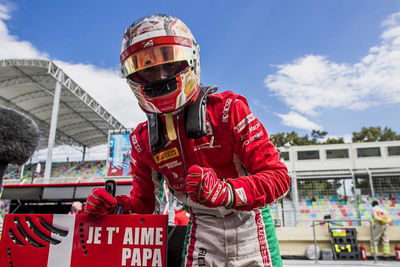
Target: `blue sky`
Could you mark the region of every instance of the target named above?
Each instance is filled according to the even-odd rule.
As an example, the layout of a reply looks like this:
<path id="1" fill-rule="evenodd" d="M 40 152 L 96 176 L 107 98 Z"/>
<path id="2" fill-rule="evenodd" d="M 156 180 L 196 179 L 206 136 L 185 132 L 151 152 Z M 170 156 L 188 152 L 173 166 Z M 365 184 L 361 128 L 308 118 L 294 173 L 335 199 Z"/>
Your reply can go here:
<path id="1" fill-rule="evenodd" d="M 52 60 L 77 82 L 128 128 L 145 119 L 128 87 L 118 76 L 120 43 L 124 29 L 139 17 L 154 13 L 167 13 L 181 18 L 191 29 L 201 47 L 202 80 L 205 85 L 217 84 L 221 91 L 232 90 L 246 96 L 254 113 L 261 119 L 270 134 L 295 131 L 302 135 L 310 133 L 313 128 L 327 131 L 330 136 L 348 136 L 366 126 L 387 126 L 400 133 L 400 0 L 375 1 L 371 0 L 290 0 L 259 0 L 239 1 L 235 0 L 193 1 L 162 0 L 144 1 L 54 1 L 46 0 L 36 1 L 22 0 L 6 1 L 0 0 L 0 58 L 43 58 Z"/>

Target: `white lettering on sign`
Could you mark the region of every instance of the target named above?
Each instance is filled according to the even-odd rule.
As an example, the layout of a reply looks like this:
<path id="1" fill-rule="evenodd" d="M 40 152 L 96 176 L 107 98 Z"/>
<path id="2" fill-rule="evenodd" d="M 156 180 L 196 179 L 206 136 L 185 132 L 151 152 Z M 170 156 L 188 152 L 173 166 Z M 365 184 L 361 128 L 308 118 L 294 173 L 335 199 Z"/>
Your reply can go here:
<path id="1" fill-rule="evenodd" d="M 143 264 L 146 265 L 147 265 L 147 261 L 152 258 L 152 250 L 148 248 L 144 248 L 143 251 Z M 154 266 L 153 263 L 152 266 Z"/>
<path id="2" fill-rule="evenodd" d="M 93 237 L 92 239 L 93 235 L 93 227 L 89 227 L 88 235 L 88 239 L 86 243 L 89 244 L 91 244 L 93 241 Z"/>
<path id="3" fill-rule="evenodd" d="M 143 229 L 141 237 L 141 244 L 149 245 L 153 245 L 154 235 L 154 228 L 141 228 Z"/>
<path id="4" fill-rule="evenodd" d="M 132 248 L 134 249 L 127 248 L 123 248 L 122 253 L 122 257 L 121 266 L 153 266 L 155 267 L 162 266 L 162 264 L 161 249 L 157 248 L 156 249 L 144 248 Z M 152 262 L 149 265 L 148 262 Z"/>
<path id="5" fill-rule="evenodd" d="M 133 244 L 133 236 L 132 229 L 131 227 L 127 227 L 125 230 L 123 242 L 124 245 L 130 244 L 129 245 Z"/>
<path id="6" fill-rule="evenodd" d="M 135 239 L 134 244 L 137 245 L 139 244 L 139 234 L 140 228 L 137 228 L 136 226 L 135 231 Z"/>
<path id="7" fill-rule="evenodd" d="M 113 238 L 113 234 L 114 232 L 118 233 L 119 231 L 119 227 L 107 227 L 106 229 L 108 233 L 108 237 L 107 244 L 112 244 Z"/>
<path id="8" fill-rule="evenodd" d="M 156 229 L 155 244 L 156 245 L 161 245 L 163 244 L 161 238 L 162 240 L 163 234 L 163 228 L 159 227 L 157 228 Z"/>
<path id="9" fill-rule="evenodd" d="M 123 243 L 125 245 L 162 245 L 163 232 L 163 228 L 161 227 L 135 227 L 135 229 L 132 229 L 132 227 L 126 227 L 125 230 L 124 234 Z"/>
<path id="10" fill-rule="evenodd" d="M 101 239 L 100 241 L 101 233 L 101 227 L 95 227 L 94 234 L 93 244 L 101 244 Z"/>
<path id="11" fill-rule="evenodd" d="M 163 246 L 164 228 L 162 227 L 128 227 L 120 229 L 120 227 L 115 227 L 110 226 L 106 227 L 88 227 L 88 235 L 87 244 L 101 244 L 102 241 L 110 245 L 116 242 L 114 237 L 123 234 L 123 245 L 129 245 L 140 246 L 142 247 L 126 248 L 122 248 L 121 266 L 162 266 L 162 248 L 146 248 L 146 246 Z"/>
<path id="12" fill-rule="evenodd" d="M 90 243 L 97 244 L 101 244 L 101 239 L 100 241 L 102 227 L 89 227 L 89 230 L 87 244 L 92 244 Z"/>
<path id="13" fill-rule="evenodd" d="M 127 262 L 127 259 L 131 258 L 132 255 L 130 254 L 132 254 L 130 249 L 128 248 L 123 248 L 122 251 L 122 260 L 121 264 L 122 266 L 126 266 Z"/>
<path id="14" fill-rule="evenodd" d="M 132 253 L 133 254 L 132 259 L 131 266 L 140 266 L 141 264 L 141 254 L 139 249 L 135 248 Z"/>

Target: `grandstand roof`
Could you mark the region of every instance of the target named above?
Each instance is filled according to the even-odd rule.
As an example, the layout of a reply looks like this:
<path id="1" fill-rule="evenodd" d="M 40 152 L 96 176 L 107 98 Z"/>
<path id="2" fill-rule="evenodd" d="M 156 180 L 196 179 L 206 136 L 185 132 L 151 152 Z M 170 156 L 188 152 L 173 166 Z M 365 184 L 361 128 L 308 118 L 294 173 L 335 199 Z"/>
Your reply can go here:
<path id="1" fill-rule="evenodd" d="M 4 60 L 0 60 L 0 104 L 17 110 L 24 113 L 36 121 L 42 133 L 42 138 L 39 149 L 47 147 L 53 104 L 53 98 L 57 81 L 62 84 L 61 96 L 59 107 L 56 137 L 56 145 L 60 145 L 65 144 L 75 146 L 90 147 L 106 143 L 109 129 L 120 130 L 125 129 L 121 123 L 116 119 L 103 107 L 89 95 L 83 89 L 58 67 L 52 61 L 31 59 L 8 59 Z"/>

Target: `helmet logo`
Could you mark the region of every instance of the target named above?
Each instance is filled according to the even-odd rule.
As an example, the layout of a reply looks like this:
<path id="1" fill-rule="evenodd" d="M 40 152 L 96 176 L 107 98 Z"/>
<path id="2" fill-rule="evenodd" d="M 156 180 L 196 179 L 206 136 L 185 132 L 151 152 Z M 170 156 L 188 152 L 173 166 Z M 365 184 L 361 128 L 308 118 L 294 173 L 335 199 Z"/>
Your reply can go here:
<path id="1" fill-rule="evenodd" d="M 189 46 L 188 40 L 187 39 L 183 39 L 181 42 L 181 45 L 185 46 Z"/>
<path id="2" fill-rule="evenodd" d="M 145 48 L 153 46 L 153 39 L 152 39 L 148 41 L 143 45 L 143 48 Z"/>

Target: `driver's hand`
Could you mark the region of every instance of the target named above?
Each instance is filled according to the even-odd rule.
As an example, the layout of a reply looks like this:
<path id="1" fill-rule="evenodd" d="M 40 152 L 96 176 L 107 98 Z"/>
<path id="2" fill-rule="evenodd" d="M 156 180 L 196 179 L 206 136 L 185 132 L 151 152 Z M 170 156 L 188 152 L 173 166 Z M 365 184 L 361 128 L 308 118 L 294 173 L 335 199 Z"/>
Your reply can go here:
<path id="1" fill-rule="evenodd" d="M 116 211 L 117 201 L 115 197 L 114 197 L 103 188 L 94 188 L 88 197 L 85 205 L 83 209 L 84 213 L 95 216 L 100 217 L 104 216 L 107 214 L 112 214 Z"/>

